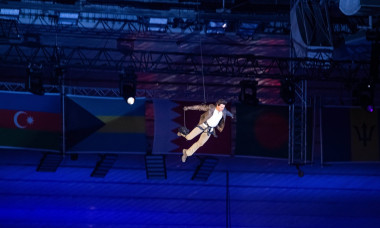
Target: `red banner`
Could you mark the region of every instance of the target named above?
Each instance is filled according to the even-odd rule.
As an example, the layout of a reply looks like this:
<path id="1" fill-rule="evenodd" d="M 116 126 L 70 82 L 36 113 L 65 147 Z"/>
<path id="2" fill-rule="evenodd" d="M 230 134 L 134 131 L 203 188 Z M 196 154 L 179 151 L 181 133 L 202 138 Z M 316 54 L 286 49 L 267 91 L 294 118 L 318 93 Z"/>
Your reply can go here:
<path id="1" fill-rule="evenodd" d="M 8 110 L 0 109 L 0 128 L 7 128 L 22 129 L 44 131 L 55 132 L 59 132 L 62 128 L 61 114 L 56 113 L 52 113 L 32 111 L 12 110 Z"/>

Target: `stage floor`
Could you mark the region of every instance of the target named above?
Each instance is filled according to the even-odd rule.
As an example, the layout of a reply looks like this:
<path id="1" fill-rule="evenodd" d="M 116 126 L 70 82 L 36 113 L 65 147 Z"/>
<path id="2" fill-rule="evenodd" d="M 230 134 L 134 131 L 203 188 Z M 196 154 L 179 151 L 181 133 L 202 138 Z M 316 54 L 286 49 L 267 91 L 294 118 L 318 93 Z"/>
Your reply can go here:
<path id="1" fill-rule="evenodd" d="M 8 228 L 13 227 L 117 227 L 280 227 L 380 227 L 380 163 L 339 163 L 322 165 L 316 164 L 300 167 L 304 172 L 304 177 L 299 177 L 296 167 L 287 165 L 287 160 L 239 157 L 218 157 L 219 162 L 207 181 L 190 180 L 199 162 L 198 157 L 190 157 L 187 163 L 182 164 L 178 154 L 166 155 L 167 180 L 155 180 L 147 179 L 143 155 L 120 155 L 114 166 L 104 178 L 89 177 L 98 159 L 98 155 L 80 154 L 77 160 L 72 160 L 67 155 L 55 173 L 35 171 L 42 156 L 41 152 L 2 151 L 0 166 L 0 227 Z"/>

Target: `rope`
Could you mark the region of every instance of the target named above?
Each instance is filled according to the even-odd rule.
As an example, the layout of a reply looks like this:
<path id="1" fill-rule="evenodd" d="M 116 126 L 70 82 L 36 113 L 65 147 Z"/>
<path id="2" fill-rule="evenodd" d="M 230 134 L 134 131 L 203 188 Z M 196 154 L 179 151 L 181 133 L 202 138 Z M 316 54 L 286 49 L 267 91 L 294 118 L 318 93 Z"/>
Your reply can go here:
<path id="1" fill-rule="evenodd" d="M 200 37 L 200 46 L 201 62 L 201 68 L 202 78 L 203 94 L 203 102 L 206 104 L 207 103 L 206 100 L 205 83 L 204 72 L 203 54 L 202 47 L 201 34 Z"/>
<path id="2" fill-rule="evenodd" d="M 203 96 L 203 101 L 206 105 L 206 99 L 205 82 L 204 71 L 203 53 L 202 48 L 202 42 L 201 35 L 199 32 L 199 38 L 200 36 L 199 42 L 200 46 L 201 62 L 201 70 L 202 78 Z M 184 109 L 184 115 L 183 113 L 184 119 L 184 127 L 187 128 L 186 125 L 186 119 L 185 115 L 186 111 Z M 197 5 L 197 17 L 199 23 L 199 13 L 198 4 Z M 196 2 L 198 3 L 198 1 Z"/>
<path id="3" fill-rule="evenodd" d="M 184 115 L 184 126 L 186 129 L 186 120 L 185 115 L 186 111 L 184 110 L 183 110 L 184 112 L 183 117 Z"/>
<path id="4" fill-rule="evenodd" d="M 202 79 L 203 95 L 203 101 L 206 105 L 207 102 L 206 101 L 205 82 L 204 75 L 204 70 L 203 55 L 202 46 L 201 33 L 199 33 L 199 37 L 200 37 L 199 41 L 200 45 L 201 63 L 201 69 Z M 197 18 L 198 23 L 199 21 L 199 11 L 198 6 L 199 4 L 197 4 Z M 198 0 L 197 1 L 197 3 L 198 3 Z"/>

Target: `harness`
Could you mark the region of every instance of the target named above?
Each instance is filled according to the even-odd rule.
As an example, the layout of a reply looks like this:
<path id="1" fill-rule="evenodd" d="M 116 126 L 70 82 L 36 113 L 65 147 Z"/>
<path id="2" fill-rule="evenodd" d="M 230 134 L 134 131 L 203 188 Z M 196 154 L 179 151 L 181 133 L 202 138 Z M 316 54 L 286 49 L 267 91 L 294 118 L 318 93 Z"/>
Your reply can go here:
<path id="1" fill-rule="evenodd" d="M 216 132 L 215 132 L 214 128 L 209 126 L 206 120 L 203 124 L 206 125 L 206 128 L 204 128 L 200 125 L 196 126 L 203 131 L 207 131 L 207 135 L 210 136 L 212 133 L 214 137 L 217 138 Z"/>

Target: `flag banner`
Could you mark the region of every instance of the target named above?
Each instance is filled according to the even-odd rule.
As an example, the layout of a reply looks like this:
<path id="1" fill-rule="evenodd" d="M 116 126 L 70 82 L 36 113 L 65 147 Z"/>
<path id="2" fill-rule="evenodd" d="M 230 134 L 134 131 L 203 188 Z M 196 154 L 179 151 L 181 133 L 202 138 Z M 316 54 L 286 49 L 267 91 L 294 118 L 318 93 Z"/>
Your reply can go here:
<path id="1" fill-rule="evenodd" d="M 0 92 L 0 147 L 5 148 L 20 148 L 35 149 L 51 151 L 60 151 L 62 146 L 62 124 L 61 103 L 60 96 L 55 94 L 46 94 L 42 96 L 35 95 L 30 93 Z"/>
<path id="2" fill-rule="evenodd" d="M 89 152 L 116 153 L 120 152 L 139 153 L 146 153 L 145 115 L 145 98 L 137 98 L 133 105 L 127 104 L 124 99 L 120 98 L 87 97 L 81 96 L 68 96 L 65 100 L 66 144 L 68 152 Z"/>
<path id="3" fill-rule="evenodd" d="M 379 110 L 370 113 L 360 108 L 348 108 L 324 107 L 322 111 L 323 147 L 323 156 L 325 162 L 344 161 L 379 161 L 380 154 L 379 145 L 380 134 L 378 125 L 379 121 Z"/>
<path id="4" fill-rule="evenodd" d="M 180 115 L 180 114 L 173 110 L 179 105 L 174 102 L 169 100 L 159 99 L 153 99 L 154 119 L 154 132 L 152 154 L 167 154 L 168 152 L 176 150 L 178 146 L 172 141 L 178 138 L 176 130 L 181 125 L 175 121 Z"/>
<path id="5" fill-rule="evenodd" d="M 191 110 L 183 111 L 183 107 L 195 105 L 199 105 L 199 103 L 191 102 L 159 100 L 154 100 L 154 110 L 155 116 L 153 153 L 182 153 L 182 149 L 187 149 L 200 138 L 198 136 L 188 142 L 185 138 L 177 136 L 178 128 L 185 125 L 190 131 L 195 127 L 196 127 L 204 111 L 197 111 Z M 231 118 L 226 116 L 226 122 L 222 133 L 215 129 L 217 134 L 217 139 L 213 136 L 201 147 L 196 152 L 194 155 L 203 154 L 231 155 Z M 226 107 L 231 112 L 229 104 Z"/>
<path id="6" fill-rule="evenodd" d="M 263 157 L 288 158 L 288 122 L 289 111 L 288 106 L 273 106 L 263 105 L 255 106 L 243 104 L 237 104 L 236 109 L 237 114 L 236 141 L 236 155 L 242 155 Z"/>

